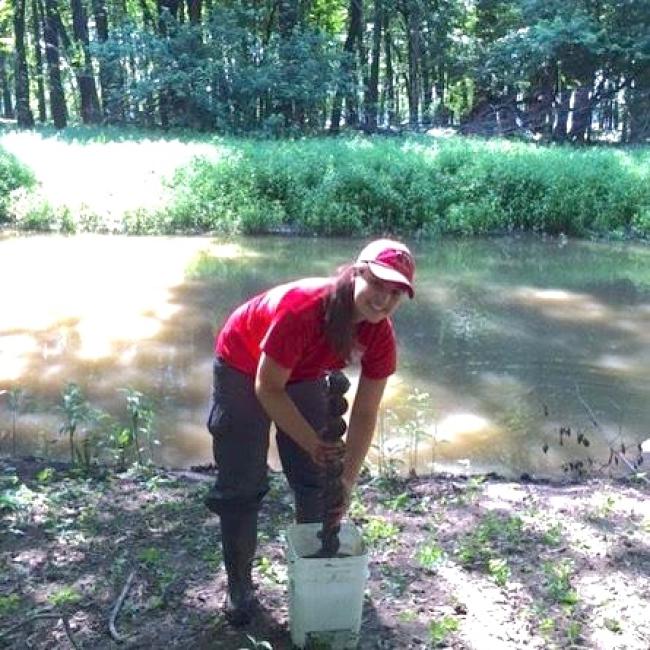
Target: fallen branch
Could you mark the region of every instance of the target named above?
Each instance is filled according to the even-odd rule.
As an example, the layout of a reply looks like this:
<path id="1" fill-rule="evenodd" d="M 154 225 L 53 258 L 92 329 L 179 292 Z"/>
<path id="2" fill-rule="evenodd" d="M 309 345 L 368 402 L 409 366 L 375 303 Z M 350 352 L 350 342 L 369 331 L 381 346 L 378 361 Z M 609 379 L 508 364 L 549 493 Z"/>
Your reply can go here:
<path id="1" fill-rule="evenodd" d="M 115 626 L 116 619 L 132 585 L 135 575 L 135 569 L 129 575 L 125 584 L 116 602 L 112 609 L 109 621 L 109 629 L 111 637 L 117 642 L 120 643 L 124 641 L 126 637 L 119 635 Z"/>
<path id="2" fill-rule="evenodd" d="M 0 639 L 6 638 L 22 627 L 37 620 L 52 619 L 61 620 L 68 639 L 75 650 L 81 650 L 74 640 L 67 616 L 57 613 L 39 613 L 31 616 L 19 623 L 13 626 L 0 634 Z"/>
<path id="3" fill-rule="evenodd" d="M 583 398 L 580 392 L 578 384 L 576 384 L 576 390 L 578 398 L 586 411 L 591 422 L 598 431 L 602 433 L 613 455 L 621 462 L 627 466 L 630 471 L 647 483 L 650 483 L 650 481 L 646 477 L 641 474 L 638 474 L 637 469 L 625 456 L 617 451 L 609 440 L 607 434 L 597 421 L 591 408 Z"/>

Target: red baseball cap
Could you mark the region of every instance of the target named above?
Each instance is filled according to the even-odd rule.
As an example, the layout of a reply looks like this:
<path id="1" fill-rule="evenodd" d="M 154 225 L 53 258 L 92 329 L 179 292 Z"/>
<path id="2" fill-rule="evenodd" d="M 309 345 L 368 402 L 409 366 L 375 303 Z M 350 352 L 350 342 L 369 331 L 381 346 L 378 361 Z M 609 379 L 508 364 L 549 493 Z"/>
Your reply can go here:
<path id="1" fill-rule="evenodd" d="M 369 269 L 374 276 L 382 280 L 402 285 L 412 299 L 414 295 L 413 282 L 415 270 L 415 261 L 409 249 L 403 244 L 397 241 L 386 239 L 379 239 L 370 243 L 362 250 L 357 259 L 357 263 L 367 263 Z"/>

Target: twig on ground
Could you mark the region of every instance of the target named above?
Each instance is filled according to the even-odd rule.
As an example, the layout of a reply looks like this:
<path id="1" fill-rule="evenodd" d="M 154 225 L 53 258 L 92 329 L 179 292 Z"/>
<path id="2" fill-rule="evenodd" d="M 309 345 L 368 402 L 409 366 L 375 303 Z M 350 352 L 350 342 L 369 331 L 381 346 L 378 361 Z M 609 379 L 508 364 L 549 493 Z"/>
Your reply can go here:
<path id="1" fill-rule="evenodd" d="M 125 584 L 119 596 L 112 609 L 109 621 L 109 629 L 111 637 L 117 642 L 120 643 L 124 641 L 126 637 L 122 637 L 118 633 L 115 626 L 116 619 L 130 589 L 135 576 L 135 569 L 129 575 Z"/>
<path id="2" fill-rule="evenodd" d="M 616 458 L 628 467 L 628 469 L 647 483 L 650 483 L 647 477 L 637 473 L 637 468 L 625 458 L 625 456 L 617 451 L 609 440 L 606 433 L 598 422 L 591 408 L 583 398 L 580 391 L 578 384 L 576 384 L 576 390 L 578 399 L 581 403 L 586 411 L 591 422 L 598 431 L 602 433 L 611 451 Z"/>
<path id="3" fill-rule="evenodd" d="M 74 640 L 70 626 L 69 627 L 68 617 L 60 613 L 52 613 L 38 613 L 31 616 L 1 633 L 0 634 L 0 639 L 6 638 L 22 627 L 36 620 L 53 619 L 62 620 L 65 632 L 71 644 L 76 650 L 81 650 Z"/>

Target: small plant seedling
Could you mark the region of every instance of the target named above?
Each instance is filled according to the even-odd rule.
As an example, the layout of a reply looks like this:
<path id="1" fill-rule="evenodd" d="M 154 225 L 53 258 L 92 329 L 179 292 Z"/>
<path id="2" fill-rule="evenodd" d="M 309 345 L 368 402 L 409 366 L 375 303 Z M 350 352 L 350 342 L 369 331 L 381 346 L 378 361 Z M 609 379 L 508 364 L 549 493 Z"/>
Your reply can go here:
<path id="1" fill-rule="evenodd" d="M 440 619 L 431 621 L 429 627 L 429 634 L 432 644 L 436 647 L 442 645 L 446 640 L 450 633 L 456 632 L 459 628 L 459 624 L 458 619 L 449 616 L 445 616 Z"/>
<path id="2" fill-rule="evenodd" d="M 382 544 L 388 544 L 394 542 L 397 538 L 399 534 L 399 527 L 383 517 L 373 515 L 363 527 L 363 537 L 365 542 L 370 546 L 376 546 Z"/>
<path id="3" fill-rule="evenodd" d="M 162 560 L 162 555 L 161 551 L 157 548 L 153 547 L 148 547 L 139 551 L 138 557 L 141 561 L 149 567 L 153 568 L 160 564 Z"/>
<path id="4" fill-rule="evenodd" d="M 0 596 L 0 615 L 4 615 L 9 614 L 13 612 L 19 608 L 20 604 L 20 598 L 18 594 L 12 593 L 14 594 L 4 595 Z"/>
<path id="5" fill-rule="evenodd" d="M 557 546 L 560 544 L 562 537 L 562 527 L 560 523 L 556 523 L 542 533 L 542 540 L 546 545 L 551 546 Z"/>
<path id="6" fill-rule="evenodd" d="M 563 560 L 555 563 L 549 562 L 544 563 L 543 570 L 546 580 L 546 585 L 551 596 L 556 602 L 570 606 L 575 605 L 578 601 L 578 597 L 577 592 L 571 587 L 571 578 L 573 567 L 571 560 Z"/>
<path id="7" fill-rule="evenodd" d="M 57 606 L 71 605 L 80 602 L 82 596 L 74 587 L 64 586 L 49 595 L 48 600 L 52 605 Z"/>
<path id="8" fill-rule="evenodd" d="M 488 572 L 495 581 L 498 586 L 503 587 L 507 584 L 511 574 L 506 560 L 502 558 L 493 558 L 488 561 Z"/>
<path id="9" fill-rule="evenodd" d="M 617 619 L 608 618 L 604 618 L 604 624 L 605 628 L 615 633 L 619 634 L 623 631 L 620 623 Z"/>
<path id="10" fill-rule="evenodd" d="M 445 554 L 443 549 L 438 545 L 436 541 L 433 541 L 419 548 L 416 554 L 416 557 L 421 566 L 428 571 L 434 571 L 445 561 Z"/>

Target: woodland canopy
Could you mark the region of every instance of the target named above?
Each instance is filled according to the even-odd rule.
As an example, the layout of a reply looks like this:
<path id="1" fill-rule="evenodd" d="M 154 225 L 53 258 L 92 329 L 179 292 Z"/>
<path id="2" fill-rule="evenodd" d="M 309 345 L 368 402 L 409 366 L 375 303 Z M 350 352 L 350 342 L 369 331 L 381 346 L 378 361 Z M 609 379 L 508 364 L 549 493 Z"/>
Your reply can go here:
<path id="1" fill-rule="evenodd" d="M 584 142 L 595 138 L 629 142 L 646 141 L 650 131 L 650 10 L 645 0 L 294 0 L 10 0 L 0 6 L 0 114 L 26 128 L 39 121 L 62 128 L 71 123 L 187 127 L 224 133 L 264 132 L 275 135 L 336 132 L 345 127 L 370 132 L 403 129 L 456 128 L 467 134 L 523 134 L 545 140 Z"/>

